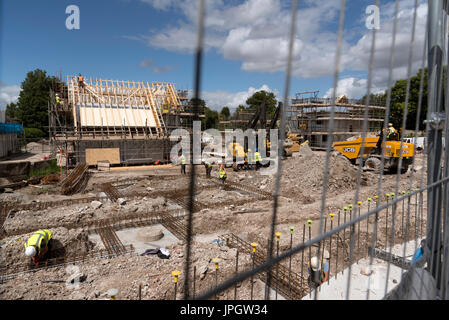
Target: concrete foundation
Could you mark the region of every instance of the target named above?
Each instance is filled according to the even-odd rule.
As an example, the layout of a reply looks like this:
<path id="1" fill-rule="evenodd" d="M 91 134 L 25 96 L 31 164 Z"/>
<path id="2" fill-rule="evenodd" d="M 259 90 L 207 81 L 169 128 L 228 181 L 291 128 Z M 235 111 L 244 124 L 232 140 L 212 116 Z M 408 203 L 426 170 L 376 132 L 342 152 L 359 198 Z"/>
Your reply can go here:
<path id="1" fill-rule="evenodd" d="M 75 157 L 77 163 L 84 162 L 86 161 L 86 149 L 95 148 L 118 148 L 120 151 L 120 165 L 145 164 L 150 164 L 158 160 L 162 161 L 166 161 L 169 159 L 169 155 L 171 148 L 176 142 L 172 142 L 168 139 L 135 139 L 131 140 L 127 139 L 122 139 L 118 140 L 82 140 L 75 142 Z"/>
<path id="2" fill-rule="evenodd" d="M 9 180 L 13 181 L 27 179 L 31 169 L 36 170 L 42 170 L 49 166 L 49 163 L 53 160 L 45 160 L 33 162 L 27 161 L 4 162 L 0 162 L 0 177 L 5 178 L 9 178 Z"/>
<path id="3" fill-rule="evenodd" d="M 133 228 L 116 231 L 117 235 L 122 243 L 126 246 L 131 244 L 134 246 L 136 254 L 140 254 L 144 252 L 148 249 L 163 248 L 175 243 L 179 241 L 173 234 L 160 224 L 158 224 L 153 226 L 140 228 Z M 89 235 L 89 239 L 102 247 L 103 245 L 100 236 L 97 234 Z M 158 234 L 160 230 L 162 232 L 163 236 L 157 240 L 151 236 Z"/>

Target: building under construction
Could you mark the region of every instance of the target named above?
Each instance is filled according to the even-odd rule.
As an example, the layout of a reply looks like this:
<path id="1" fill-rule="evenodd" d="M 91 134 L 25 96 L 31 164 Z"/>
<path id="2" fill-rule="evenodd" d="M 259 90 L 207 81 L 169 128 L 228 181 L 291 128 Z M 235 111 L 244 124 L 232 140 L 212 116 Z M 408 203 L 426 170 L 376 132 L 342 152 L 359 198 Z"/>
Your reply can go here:
<path id="1" fill-rule="evenodd" d="M 305 92 L 297 93 L 295 98 L 292 100 L 290 108 L 287 110 L 289 130 L 301 134 L 305 139 L 309 141 L 311 147 L 315 149 L 325 149 L 327 146 L 328 133 L 331 117 L 332 107 L 335 106 L 335 112 L 333 134 L 333 140 L 344 140 L 353 136 L 361 135 L 363 131 L 363 125 L 366 106 L 359 100 L 349 99 L 343 95 L 337 98 L 334 104 L 330 98 L 318 98 L 317 96 L 319 91 Z M 383 125 L 386 106 L 368 105 L 368 125 L 367 132 L 376 133 L 382 129 Z"/>
<path id="2" fill-rule="evenodd" d="M 194 117 L 193 106 L 187 105 L 187 91 L 178 92 L 173 83 L 151 82 L 141 82 L 97 79 L 84 79 L 80 82 L 77 76 L 68 76 L 66 85 L 61 82 L 50 92 L 49 117 L 49 128 L 51 140 L 60 152 L 67 153 L 74 163 L 84 162 L 90 165 L 95 165 L 100 161 L 108 161 L 111 165 L 143 164 L 152 163 L 158 160 L 163 162 L 168 161 L 171 147 L 175 142 L 169 140 L 170 132 L 178 127 L 190 128 Z M 204 111 L 199 109 L 199 118 L 204 117 Z"/>

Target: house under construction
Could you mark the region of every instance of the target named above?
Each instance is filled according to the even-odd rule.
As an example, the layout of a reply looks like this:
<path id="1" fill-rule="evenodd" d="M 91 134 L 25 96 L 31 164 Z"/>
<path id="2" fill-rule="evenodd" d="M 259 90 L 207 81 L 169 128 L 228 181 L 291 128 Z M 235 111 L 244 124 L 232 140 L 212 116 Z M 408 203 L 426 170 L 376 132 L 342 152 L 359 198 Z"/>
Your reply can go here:
<path id="1" fill-rule="evenodd" d="M 77 76 L 68 76 L 66 86 L 62 82 L 50 92 L 49 117 L 49 126 L 51 139 L 59 151 L 67 152 L 74 162 L 85 162 L 90 165 L 95 165 L 100 161 L 107 161 L 111 164 L 138 164 L 151 163 L 158 160 L 163 161 L 168 161 L 171 147 L 175 142 L 169 140 L 170 131 L 180 127 L 190 128 L 194 116 L 193 107 L 187 104 L 187 91 L 179 94 L 173 83 L 121 81 L 117 80 L 85 79 L 79 81 Z M 204 112 L 200 111 L 200 118 L 204 116 Z"/>
<path id="2" fill-rule="evenodd" d="M 300 133 L 305 139 L 309 141 L 311 147 L 318 150 L 327 148 L 328 133 L 331 116 L 332 107 L 335 106 L 333 140 L 344 140 L 353 136 L 357 136 L 362 134 L 364 117 L 366 105 L 357 100 L 349 99 L 343 95 L 337 98 L 334 104 L 330 98 L 317 98 L 318 91 L 305 92 L 297 93 L 295 99 L 293 99 L 290 107 L 287 111 L 289 131 Z M 384 118 L 386 107 L 382 106 L 368 105 L 368 132 L 375 133 L 379 132 L 383 126 Z"/>

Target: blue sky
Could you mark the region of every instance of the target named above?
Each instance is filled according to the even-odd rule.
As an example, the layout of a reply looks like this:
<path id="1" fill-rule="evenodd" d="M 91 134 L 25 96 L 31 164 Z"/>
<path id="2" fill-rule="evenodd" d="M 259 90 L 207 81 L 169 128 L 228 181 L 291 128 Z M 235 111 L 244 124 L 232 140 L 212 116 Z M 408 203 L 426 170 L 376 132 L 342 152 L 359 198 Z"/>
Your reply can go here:
<path id="1" fill-rule="evenodd" d="M 195 45 L 197 1 L 175 0 L 103 0 L 85 1 L 45 0 L 41 1 L 3 0 L 1 4 L 0 108 L 17 98 L 20 84 L 28 72 L 37 68 L 46 70 L 52 76 L 61 70 L 64 77 L 81 73 L 86 77 L 139 81 L 164 81 L 176 83 L 178 89 L 193 89 L 193 59 L 192 50 Z M 202 83 L 203 97 L 212 108 L 219 109 L 225 105 L 235 107 L 255 91 L 261 88 L 275 92 L 280 99 L 283 95 L 290 1 L 270 0 L 250 0 L 230 1 L 216 0 L 207 2 L 207 13 L 204 64 Z M 320 96 L 328 94 L 333 84 L 334 57 L 340 0 L 312 1 L 300 1 L 298 15 L 294 67 L 290 95 L 299 91 L 320 90 Z M 367 49 L 371 31 L 365 27 L 366 7 L 373 4 L 374 0 L 347 0 L 340 89 L 348 95 L 355 97 L 363 95 L 366 90 Z M 391 27 L 393 1 L 381 1 L 381 26 L 379 40 L 388 43 L 388 32 Z M 403 27 L 404 44 L 397 53 L 395 75 L 405 76 L 409 28 Z M 389 49 L 377 52 L 379 74 L 374 76 L 375 91 L 385 87 L 385 61 L 389 56 Z M 80 30 L 68 30 L 64 24 L 68 16 L 65 12 L 68 5 L 77 5 L 80 10 Z M 413 1 L 404 1 L 400 2 L 405 22 L 410 23 Z M 415 54 L 414 69 L 419 66 L 419 54 Z M 416 52 L 420 51 L 420 42 L 416 41 Z M 424 6 L 426 1 L 419 1 Z"/>

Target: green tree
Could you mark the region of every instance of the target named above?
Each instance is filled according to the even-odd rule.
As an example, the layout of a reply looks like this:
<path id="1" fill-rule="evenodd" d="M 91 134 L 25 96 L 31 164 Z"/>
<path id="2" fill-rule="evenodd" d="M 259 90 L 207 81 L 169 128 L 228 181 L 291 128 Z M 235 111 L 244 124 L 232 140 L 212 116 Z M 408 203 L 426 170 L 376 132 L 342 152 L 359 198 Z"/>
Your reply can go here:
<path id="1" fill-rule="evenodd" d="M 206 103 L 205 101 L 201 99 L 191 98 L 188 103 L 190 105 L 194 106 L 195 104 L 196 101 L 197 103 L 197 105 L 202 107 L 206 107 Z"/>
<path id="2" fill-rule="evenodd" d="M 389 121 L 398 129 L 402 127 L 403 117 L 405 109 L 405 105 L 407 86 L 407 79 L 400 79 L 394 83 L 391 89 L 390 114 Z M 406 126 L 406 130 L 414 130 L 416 126 L 416 122 L 418 114 L 419 96 L 422 68 L 416 74 L 410 78 L 410 85 Z M 424 130 L 425 126 L 424 121 L 427 116 L 427 103 L 428 91 L 427 86 L 428 76 L 427 67 L 424 70 L 422 98 L 421 103 L 421 110 L 419 122 L 419 130 Z M 386 92 L 375 94 L 370 94 L 369 105 L 379 105 L 386 106 L 387 94 L 387 90 Z M 447 68 L 444 66 L 443 73 L 443 89 L 445 86 Z M 366 95 L 356 102 L 364 105 L 366 102 Z M 444 89 L 443 91 L 443 100 L 444 98 Z"/>
<path id="3" fill-rule="evenodd" d="M 397 80 L 391 90 L 391 109 L 390 113 L 391 115 L 390 119 L 397 129 L 402 126 L 405 104 L 407 85 L 407 79 Z M 410 86 L 406 124 L 406 129 L 411 130 L 415 130 L 418 109 L 421 74 L 421 68 L 417 73 L 417 74 L 410 78 Z M 427 68 L 424 71 L 424 78 L 422 95 L 421 106 L 421 112 L 419 122 L 419 130 L 424 130 L 425 126 L 424 121 L 427 116 L 427 99 L 428 95 L 427 88 L 427 81 L 428 77 Z M 444 68 L 443 77 L 443 89 L 444 87 L 445 80 L 446 68 Z"/>
<path id="4" fill-rule="evenodd" d="M 371 93 L 370 96 L 369 101 L 369 105 L 381 106 L 385 106 L 386 104 L 386 95 L 385 91 L 380 93 L 375 94 Z M 367 96 L 366 95 L 356 102 L 358 104 L 366 104 L 366 98 Z"/>
<path id="5" fill-rule="evenodd" d="M 16 114 L 18 107 L 19 106 L 15 103 L 11 103 L 6 106 L 5 114 L 6 118 L 6 122 L 12 122 L 16 121 Z"/>
<path id="6" fill-rule="evenodd" d="M 219 124 L 219 113 L 206 107 L 205 108 L 205 118 L 202 124 L 203 131 L 204 130 L 212 128 L 213 128 L 217 129 Z"/>
<path id="7" fill-rule="evenodd" d="M 53 84 L 54 84 L 60 81 L 56 78 L 47 76 L 46 71 L 36 69 L 36 70 L 28 72 L 26 78 L 22 83 L 17 105 L 17 109 L 14 113 L 16 120 L 23 124 L 26 128 L 36 128 L 48 133 L 48 113 L 49 91 Z"/>
<path id="8" fill-rule="evenodd" d="M 273 117 L 274 115 L 277 104 L 277 101 L 275 97 L 274 93 L 262 90 L 257 92 L 256 92 L 250 97 L 246 100 L 246 104 L 248 105 L 250 109 L 255 109 L 262 105 L 262 103 L 264 100 L 266 104 L 265 104 L 267 112 L 268 117 Z"/>
<path id="9" fill-rule="evenodd" d="M 230 111 L 228 107 L 226 106 L 224 107 L 223 107 L 220 113 L 220 114 L 224 119 L 228 119 L 230 115 Z"/>
<path id="10" fill-rule="evenodd" d="M 208 108 L 205 101 L 201 99 L 195 100 L 195 98 L 191 98 L 193 99 L 190 99 L 188 104 L 194 106 L 196 101 L 198 106 L 204 110 L 205 118 L 204 117 L 201 121 L 201 125 L 203 131 L 204 130 L 211 128 L 218 128 L 219 120 L 219 115 L 217 111 L 214 111 Z"/>

